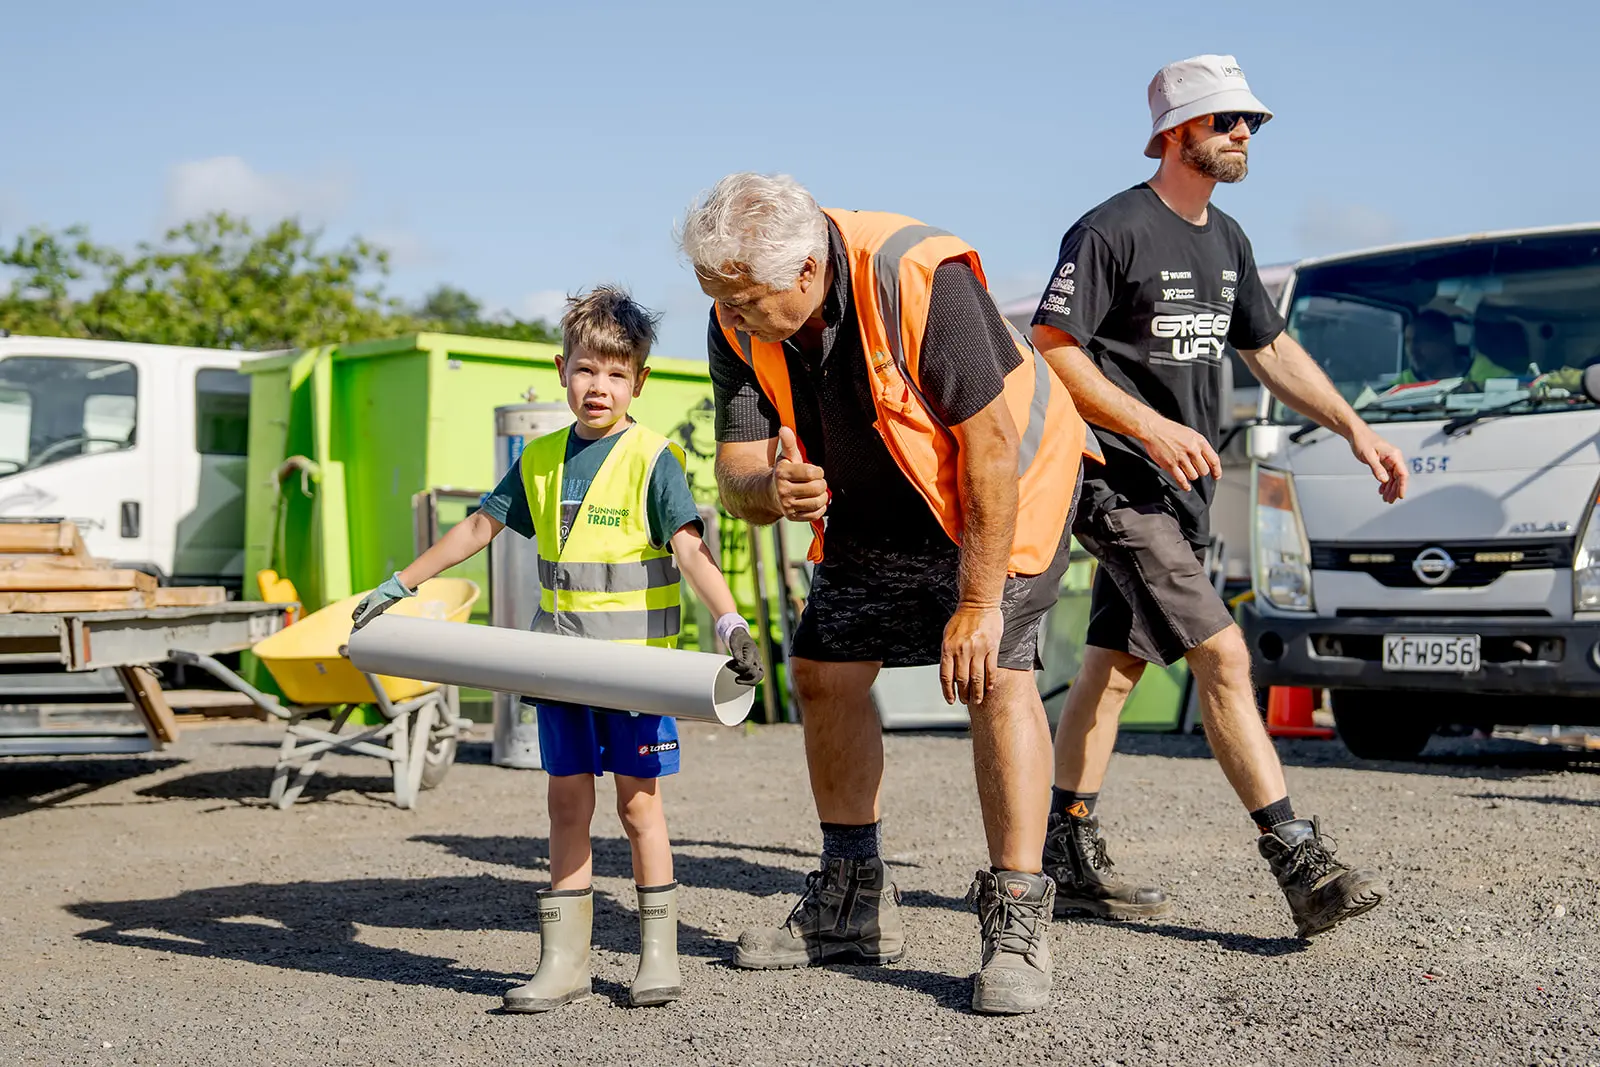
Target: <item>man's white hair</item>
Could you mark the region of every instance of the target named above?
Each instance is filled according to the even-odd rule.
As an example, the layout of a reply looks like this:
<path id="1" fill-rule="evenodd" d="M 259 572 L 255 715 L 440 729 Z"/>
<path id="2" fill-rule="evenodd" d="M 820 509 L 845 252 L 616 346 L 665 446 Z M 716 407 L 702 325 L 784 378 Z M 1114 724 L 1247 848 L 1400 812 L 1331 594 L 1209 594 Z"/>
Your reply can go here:
<path id="1" fill-rule="evenodd" d="M 790 175 L 728 174 L 690 208 L 679 230 L 679 243 L 697 273 L 707 277 L 729 279 L 743 276 L 781 291 L 793 288 L 808 257 L 814 257 L 819 265 L 826 262 L 828 243 L 826 218 L 809 192 Z"/>

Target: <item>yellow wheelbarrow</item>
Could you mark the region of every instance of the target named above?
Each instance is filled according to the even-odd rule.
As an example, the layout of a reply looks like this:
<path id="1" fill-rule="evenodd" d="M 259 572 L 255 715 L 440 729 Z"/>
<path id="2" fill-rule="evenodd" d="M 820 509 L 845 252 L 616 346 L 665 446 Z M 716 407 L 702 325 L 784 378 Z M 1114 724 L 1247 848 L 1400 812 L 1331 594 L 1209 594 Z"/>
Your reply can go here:
<path id="1" fill-rule="evenodd" d="M 412 809 L 420 791 L 438 786 L 453 762 L 462 725 L 457 687 L 361 672 L 345 656 L 354 610 L 365 593 L 329 605 L 256 644 L 251 651 L 267 669 L 291 705 L 258 690 L 212 657 L 177 649 L 170 651 L 172 661 L 202 668 L 288 725 L 268 796 L 280 810 L 293 806 L 328 751 L 342 751 L 377 757 L 391 763 L 396 805 Z M 437 578 L 422 584 L 416 596 L 390 606 L 389 613 L 465 623 L 480 593 L 477 584 L 466 579 Z M 373 705 L 379 719 L 347 735 L 340 733 L 362 705 Z M 324 730 L 305 721 L 315 713 L 329 712 L 332 726 Z"/>

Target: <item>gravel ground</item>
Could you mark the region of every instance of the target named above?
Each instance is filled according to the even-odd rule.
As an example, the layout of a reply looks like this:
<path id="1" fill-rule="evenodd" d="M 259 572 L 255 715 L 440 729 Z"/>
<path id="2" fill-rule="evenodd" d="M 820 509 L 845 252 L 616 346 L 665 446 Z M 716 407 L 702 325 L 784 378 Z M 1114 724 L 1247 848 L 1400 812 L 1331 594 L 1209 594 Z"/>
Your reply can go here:
<path id="1" fill-rule="evenodd" d="M 1101 810 L 1123 868 L 1160 877 L 1176 898 L 1172 917 L 1149 925 L 1060 920 L 1052 930 L 1058 977 L 1050 1010 L 1013 1020 L 975 1017 L 966 1008 L 977 951 L 976 919 L 960 903 L 983 850 L 966 737 L 958 734 L 890 736 L 886 842 L 904 898 L 911 951 L 894 967 L 746 973 L 725 962 L 742 926 L 782 921 L 817 847 L 797 728 L 685 728 L 687 768 L 667 793 L 682 883 L 685 1000 L 664 1009 L 623 1007 L 636 944 L 626 841 L 606 806 L 596 821 L 596 997 L 546 1016 L 500 1015 L 498 994 L 533 971 L 539 951 L 533 893 L 546 879 L 547 829 L 541 776 L 488 766 L 486 744 L 469 745 L 443 786 L 411 813 L 390 807 L 375 760 L 334 757 L 294 811 L 264 805 L 275 734 L 265 726 L 191 729 L 174 749 L 148 758 L 0 761 L 4 864 L 0 866 L 0 1064 L 756 1064 L 1324 1064 L 1600 1063 L 1600 890 L 1596 883 L 1600 772 L 1581 755 L 1507 741 L 1436 741 L 1418 764 L 1361 764 L 1335 742 L 1281 742 L 1294 797 L 1357 857 L 1389 873 L 1395 893 L 1381 909 L 1309 944 L 1294 938 L 1283 901 L 1254 848 L 1251 829 L 1199 738 L 1124 735 Z"/>

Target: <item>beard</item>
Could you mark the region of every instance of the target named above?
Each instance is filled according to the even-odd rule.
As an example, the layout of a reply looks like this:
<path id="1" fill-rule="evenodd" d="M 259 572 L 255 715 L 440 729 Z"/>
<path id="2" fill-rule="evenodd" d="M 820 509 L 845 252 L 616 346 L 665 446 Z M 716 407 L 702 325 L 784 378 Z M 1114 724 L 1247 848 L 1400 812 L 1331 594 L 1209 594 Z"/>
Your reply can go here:
<path id="1" fill-rule="evenodd" d="M 1247 155 L 1227 152 L 1221 146 L 1209 148 L 1202 146 L 1191 130 L 1185 129 L 1180 156 L 1182 162 L 1189 165 L 1206 177 L 1219 183 L 1237 183 L 1246 176 L 1248 168 Z"/>

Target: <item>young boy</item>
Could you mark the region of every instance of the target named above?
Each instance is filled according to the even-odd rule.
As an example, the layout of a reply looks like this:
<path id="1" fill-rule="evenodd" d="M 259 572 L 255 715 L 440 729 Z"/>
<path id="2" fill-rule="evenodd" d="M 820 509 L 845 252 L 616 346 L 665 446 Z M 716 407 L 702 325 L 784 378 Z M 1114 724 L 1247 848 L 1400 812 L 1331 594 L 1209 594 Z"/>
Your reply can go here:
<path id="1" fill-rule="evenodd" d="M 628 407 L 643 389 L 657 319 L 618 288 L 600 287 L 569 302 L 562 322 L 563 356 L 556 362 L 576 423 L 532 442 L 478 512 L 451 529 L 437 544 L 366 597 L 353 615 L 358 629 L 423 582 L 479 552 L 506 526 L 539 542 L 541 600 L 534 631 L 673 648 L 678 634 L 680 572 L 717 617 L 716 628 L 741 682 L 754 686 L 763 676 L 758 649 L 708 548 L 677 445 L 627 417 Z M 590 994 L 590 946 L 593 912 L 590 826 L 595 804 L 595 777 L 610 770 L 616 782 L 618 812 L 630 842 L 640 915 L 642 958 L 629 994 L 632 1005 L 663 1004 L 679 998 L 676 889 L 659 779 L 679 771 L 678 735 L 674 719 L 587 707 L 538 703 L 537 712 L 542 760 L 548 775 L 551 889 L 538 895 L 542 954 L 533 980 L 505 994 L 506 1011 L 545 1012 Z"/>

